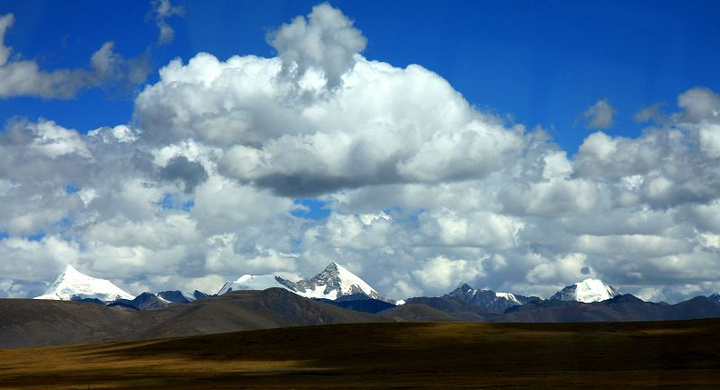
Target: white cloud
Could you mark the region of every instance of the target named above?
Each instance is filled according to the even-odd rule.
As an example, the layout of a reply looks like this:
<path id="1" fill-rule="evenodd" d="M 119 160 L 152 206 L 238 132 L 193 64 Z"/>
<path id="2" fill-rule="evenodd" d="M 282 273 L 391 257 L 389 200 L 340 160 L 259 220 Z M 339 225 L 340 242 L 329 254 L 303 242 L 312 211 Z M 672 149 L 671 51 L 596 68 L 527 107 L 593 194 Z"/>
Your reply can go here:
<path id="1" fill-rule="evenodd" d="M 720 173 L 716 168 L 720 150 L 715 110 L 718 95 L 700 87 L 681 94 L 677 108 L 636 138 L 618 137 L 601 132 L 588 135 L 574 158 L 559 148 L 542 129 L 530 131 L 473 108 L 444 78 L 416 64 L 401 68 L 360 56 L 366 39 L 341 12 L 326 4 L 280 28 L 271 40 L 277 44 L 279 57 L 234 56 L 224 61 L 203 52 L 186 61 L 173 60 L 161 69 L 159 80 L 138 93 L 132 124 L 102 127 L 85 134 L 49 120 L 8 122 L 0 135 L 0 254 L 4 259 L 0 295 L 15 296 L 36 291 L 69 261 L 97 276 L 111 278 L 131 291 L 200 288 L 213 293 L 223 282 L 246 273 L 284 272 L 291 277 L 312 276 L 332 261 L 341 262 L 391 298 L 444 294 L 464 280 L 478 287 L 546 296 L 566 285 L 593 275 L 630 292 L 672 300 L 717 287 L 720 222 Z M 94 74 L 112 74 L 125 66 L 108 43 L 91 60 Z M 318 221 L 297 216 L 296 198 L 319 196 L 330 215 Z M 34 76 L 42 73 L 34 62 L 17 61 L 4 43 L 0 44 L 0 73 L 19 66 L 35 66 Z M 33 86 L 36 96 L 63 96 L 61 88 Z M 12 17 L 0 18 L 0 37 L 10 26 Z"/>
<path id="2" fill-rule="evenodd" d="M 656 103 L 649 106 L 643 108 L 637 112 L 634 116 L 634 120 L 641 123 L 646 122 L 652 121 L 660 123 L 665 122 L 667 119 L 665 115 L 659 110 L 664 107 L 664 103 Z"/>
<path id="3" fill-rule="evenodd" d="M 149 68 L 146 55 L 131 59 L 126 59 L 114 51 L 114 42 L 107 42 L 90 57 L 90 69 L 81 68 L 65 69 L 58 69 L 51 71 L 42 70 L 36 61 L 28 60 L 20 60 L 13 57 L 11 47 L 5 45 L 5 35 L 15 22 L 14 14 L 8 14 L 0 17 L 0 98 L 6 98 L 22 96 L 40 97 L 46 99 L 67 99 L 72 98 L 80 91 L 94 87 L 126 89 L 145 81 Z"/>
<path id="4" fill-rule="evenodd" d="M 353 67 L 355 60 L 355 55 L 364 49 L 367 41 L 360 31 L 353 27 L 353 22 L 340 11 L 327 3 L 323 3 L 314 7 L 308 17 L 298 16 L 290 24 L 286 24 L 268 36 L 268 41 L 277 51 L 283 63 L 281 76 L 286 77 L 297 83 L 302 83 L 306 77 L 313 77 L 312 71 L 319 72 L 325 82 L 325 86 L 331 90 L 339 87 L 342 83 L 342 76 Z"/>
<path id="5" fill-rule="evenodd" d="M 709 158 L 716 159 L 720 156 L 720 124 L 704 124 L 699 130 L 699 134 L 700 148 Z"/>
<path id="6" fill-rule="evenodd" d="M 681 94 L 678 98 L 678 106 L 683 110 L 681 120 L 692 122 L 699 122 L 705 120 L 711 120 L 716 121 L 720 120 L 720 96 L 707 88 L 697 87 L 689 90 Z"/>
<path id="7" fill-rule="evenodd" d="M 508 249 L 518 245 L 518 233 L 523 227 L 523 223 L 511 217 L 485 212 L 464 213 L 460 215 L 454 211 L 443 209 L 421 214 L 419 220 L 421 233 L 425 236 L 424 241 L 438 245 L 453 246 L 484 247 L 496 249 Z"/>
<path id="8" fill-rule="evenodd" d="M 618 110 L 610 105 L 607 99 L 602 99 L 586 109 L 583 113 L 582 118 L 588 119 L 586 126 L 587 128 L 596 129 L 607 129 L 613 125 L 613 118 L 617 111 Z"/>
<path id="9" fill-rule="evenodd" d="M 641 139 L 633 139 L 621 137 L 612 137 L 602 132 L 591 133 L 583 142 L 576 158 L 576 168 L 579 174 L 585 176 L 589 175 L 623 177 L 639 174 L 644 174 L 657 167 L 659 162 L 671 149 L 672 135 L 664 131 L 647 132 Z"/>
<path id="10" fill-rule="evenodd" d="M 451 259 L 443 256 L 439 256 L 428 260 L 424 263 L 422 268 L 412 272 L 413 280 L 418 283 L 423 287 L 425 292 L 429 292 L 433 295 L 441 295 L 448 292 L 456 287 L 461 283 L 465 281 L 471 281 L 477 278 L 483 274 L 482 259 Z"/>
<path id="11" fill-rule="evenodd" d="M 159 30 L 158 44 L 161 45 L 167 44 L 173 40 L 175 32 L 173 28 L 168 24 L 167 19 L 175 15 L 184 15 L 184 8 L 182 7 L 172 5 L 170 0 L 152 0 L 152 5 L 155 16 L 155 23 Z"/>
<path id="12" fill-rule="evenodd" d="M 308 196 L 348 188 L 392 183 L 431 182 L 477 178 L 502 169 L 504 164 L 517 158 L 528 141 L 522 127 L 506 129 L 497 119 L 477 112 L 444 80 L 434 73 L 415 65 L 400 69 L 359 57 L 332 99 L 306 102 L 299 106 L 287 106 L 282 94 L 283 82 L 276 77 L 281 71 L 278 61 L 248 57 L 234 57 L 223 63 L 208 54 L 200 54 L 184 65 L 177 60 L 161 70 L 161 82 L 144 90 L 138 98 L 135 114 L 141 125 L 158 142 L 167 142 L 191 137 L 227 150 L 218 166 L 224 175 L 273 190 L 280 195 Z M 205 98 L 197 99 L 199 91 Z"/>
<path id="13" fill-rule="evenodd" d="M 508 213 L 518 215 L 524 215 L 545 216 L 549 217 L 582 214 L 587 214 L 596 210 L 602 194 L 597 183 L 584 179 L 575 179 L 569 180 L 555 179 L 534 183 L 512 183 L 502 190 L 500 200 L 503 205 L 503 210 Z"/>
<path id="14" fill-rule="evenodd" d="M 588 254 L 595 254 L 615 256 L 623 259 L 635 258 L 639 257 L 646 258 L 656 257 L 687 252 L 689 248 L 689 243 L 671 237 L 633 234 L 634 235 L 616 235 L 604 236 L 580 235 L 577 239 L 577 248 L 580 252 Z"/>
<path id="15" fill-rule="evenodd" d="M 0 256 L 3 260 L 0 264 L 0 273 L 5 277 L 20 282 L 52 282 L 56 276 L 56 272 L 63 269 L 66 264 L 78 261 L 80 254 L 80 247 L 55 236 L 48 236 L 38 241 L 32 241 L 24 238 L 12 237 L 0 240 Z"/>
<path id="16" fill-rule="evenodd" d="M 14 22 L 14 14 L 8 14 L 0 17 L 0 66 L 5 65 L 8 61 L 11 53 L 11 49 L 5 45 L 4 38 L 5 40 L 5 33 L 10 29 Z"/>
<path id="17" fill-rule="evenodd" d="M 539 257 L 541 262 L 531 269 L 527 274 L 527 281 L 531 283 L 540 284 L 572 284 L 565 281 L 570 280 L 580 281 L 586 278 L 596 276 L 588 266 L 587 257 L 584 253 L 570 253 L 553 259 Z"/>

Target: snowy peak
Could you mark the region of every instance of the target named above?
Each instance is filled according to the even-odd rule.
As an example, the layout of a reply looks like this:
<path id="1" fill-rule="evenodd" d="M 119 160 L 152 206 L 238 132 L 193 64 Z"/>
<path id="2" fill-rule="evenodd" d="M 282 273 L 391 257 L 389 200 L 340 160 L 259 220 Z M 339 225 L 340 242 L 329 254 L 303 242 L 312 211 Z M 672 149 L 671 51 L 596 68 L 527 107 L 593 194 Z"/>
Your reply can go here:
<path id="1" fill-rule="evenodd" d="M 295 282 L 273 275 L 244 275 L 234 281 L 230 281 L 224 284 L 216 294 L 221 295 L 230 291 L 247 290 L 263 290 L 275 287 L 283 288 L 301 296 L 309 298 L 318 298 L 336 300 L 345 297 L 365 297 L 382 300 L 386 300 L 363 280 L 339 264 L 332 262 L 320 273 L 311 279 Z"/>
<path id="2" fill-rule="evenodd" d="M 520 300 L 516 295 L 511 293 L 497 292 L 490 290 L 477 290 L 465 283 L 451 292 L 443 296 L 443 298 L 456 299 L 472 303 L 478 306 L 494 310 L 504 310 L 513 306 L 522 305 L 528 298 L 520 296 Z"/>
<path id="3" fill-rule="evenodd" d="M 463 283 L 463 284 L 448 294 L 445 295 L 458 297 L 463 296 L 469 297 L 474 296 L 477 292 L 477 290 L 473 289 L 471 286 L 466 283 Z"/>
<path id="4" fill-rule="evenodd" d="M 607 300 L 616 296 L 620 295 L 617 289 L 601 281 L 602 280 L 588 278 L 582 281 L 565 287 L 550 298 L 565 301 L 575 301 L 585 303 L 599 302 Z"/>
<path id="5" fill-rule="evenodd" d="M 299 295 L 310 298 L 320 298 L 334 300 L 344 297 L 354 295 L 366 296 L 373 299 L 386 300 L 379 293 L 363 280 L 359 277 L 335 262 L 332 262 L 320 273 L 309 280 L 303 280 L 295 282 L 277 277 L 277 281 L 284 285 L 285 287 Z"/>
<path id="6" fill-rule="evenodd" d="M 504 299 L 517 305 L 522 305 L 521 301 L 517 298 L 515 294 L 511 293 L 503 292 L 496 292 L 495 294 L 498 299 Z"/>
<path id="7" fill-rule="evenodd" d="M 121 289 L 108 280 L 96 278 L 86 275 L 78 271 L 73 266 L 68 265 L 63 273 L 60 274 L 54 282 L 43 295 L 33 298 L 37 299 L 62 300 L 97 299 L 106 302 L 113 301 L 117 299 L 127 299 L 131 300 L 135 297 Z"/>
<path id="8" fill-rule="evenodd" d="M 720 304 L 720 292 L 717 292 L 707 297 L 711 300 L 715 302 L 719 302 Z"/>
<path id="9" fill-rule="evenodd" d="M 282 279 L 273 275 L 254 275 L 246 274 L 234 281 L 226 282 L 217 293 L 216 295 L 222 295 L 230 291 L 249 290 L 263 290 L 275 287 L 287 289 L 289 288 L 281 282 Z"/>

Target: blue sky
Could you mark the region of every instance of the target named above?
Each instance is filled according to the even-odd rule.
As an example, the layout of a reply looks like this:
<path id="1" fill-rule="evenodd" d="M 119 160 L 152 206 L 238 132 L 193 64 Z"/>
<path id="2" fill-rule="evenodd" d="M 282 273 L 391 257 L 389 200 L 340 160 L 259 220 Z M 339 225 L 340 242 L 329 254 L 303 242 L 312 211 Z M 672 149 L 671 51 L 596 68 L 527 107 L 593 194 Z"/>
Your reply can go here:
<path id="1" fill-rule="evenodd" d="M 657 102 L 673 103 L 679 93 L 697 85 L 717 90 L 720 83 L 720 23 L 720 4 L 713 1 L 680 2 L 614 1 L 601 3 L 584 1 L 428 2 L 400 1 L 337 1 L 332 3 L 350 16 L 369 39 L 364 56 L 402 66 L 417 63 L 443 76 L 475 106 L 513 117 L 519 124 L 546 126 L 564 149 L 573 154 L 588 132 L 576 121 L 580 113 L 600 99 L 606 99 L 619 110 L 611 134 L 637 136 L 642 128 L 633 121 L 634 112 Z M 153 44 L 157 32 L 150 16 L 151 6 L 147 1 L 111 2 L 76 1 L 4 1 L 0 6 L 0 13 L 14 13 L 17 21 L 5 41 L 26 58 L 36 59 L 46 69 L 87 66 L 88 58 L 104 41 L 115 40 L 117 51 L 127 57 L 137 56 Z M 151 62 L 155 70 L 177 56 L 186 60 L 202 50 L 223 59 L 240 53 L 271 57 L 275 50 L 264 40 L 267 32 L 313 7 L 314 1 L 218 1 L 209 2 L 175 2 L 186 9 L 184 15 L 171 18 L 176 34 L 173 43 L 153 50 Z M 97 89 L 83 92 L 76 99 L 64 101 L 29 98 L 4 99 L 0 107 L 3 120 L 14 115 L 52 118 L 82 132 L 113 123 L 127 123 L 132 115 L 132 95 L 110 96 Z M 156 70 L 147 75 L 149 83 L 158 79 Z"/>
<path id="2" fill-rule="evenodd" d="M 309 1 L 6 1 L 0 2 L 0 254 L 0 296 L 27 296 L 39 292 L 68 263 L 91 274 L 113 278 L 127 290 L 194 288 L 208 291 L 245 273 L 280 273 L 289 278 L 311 276 L 333 260 L 344 265 L 393 298 L 445 293 L 463 281 L 477 287 L 548 296 L 561 287 L 586 277 L 597 277 L 646 299 L 672 301 L 720 289 L 720 178 L 714 170 L 720 156 L 720 3 L 711 1 L 500 1 L 335 1 L 323 4 Z M 643 109 L 646 121 L 635 120 Z"/>

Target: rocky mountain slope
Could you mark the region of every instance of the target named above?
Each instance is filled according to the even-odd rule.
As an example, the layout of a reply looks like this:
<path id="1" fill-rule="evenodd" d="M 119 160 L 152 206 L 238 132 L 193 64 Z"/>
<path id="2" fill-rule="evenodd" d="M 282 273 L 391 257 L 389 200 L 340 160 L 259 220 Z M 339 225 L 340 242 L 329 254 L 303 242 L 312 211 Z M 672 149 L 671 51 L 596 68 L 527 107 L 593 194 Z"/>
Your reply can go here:
<path id="1" fill-rule="evenodd" d="M 540 298 L 534 297 L 528 297 L 517 294 L 500 292 L 496 292 L 489 290 L 474 289 L 467 284 L 462 284 L 460 287 L 445 295 L 441 298 L 455 299 L 465 301 L 487 309 L 494 310 L 503 311 L 508 308 L 526 303 L 532 300 Z"/>

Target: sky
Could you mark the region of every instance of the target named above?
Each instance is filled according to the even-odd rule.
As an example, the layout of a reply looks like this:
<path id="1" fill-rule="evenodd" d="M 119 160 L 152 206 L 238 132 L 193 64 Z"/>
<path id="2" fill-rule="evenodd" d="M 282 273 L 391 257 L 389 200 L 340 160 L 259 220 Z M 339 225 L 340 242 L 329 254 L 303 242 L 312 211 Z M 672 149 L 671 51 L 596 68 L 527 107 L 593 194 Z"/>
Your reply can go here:
<path id="1" fill-rule="evenodd" d="M 311 277 L 336 260 L 391 298 L 444 294 L 465 281 L 475 287 L 547 297 L 566 285 L 593 276 L 646 300 L 674 302 L 720 290 L 720 26 L 718 2 L 574 1 L 438 2 L 335 1 L 328 3 L 300 1 L 2 1 L 0 5 L 0 297 L 38 296 L 68 263 L 92 276 L 108 278 L 131 293 L 171 289 L 217 291 L 225 281 L 247 274 L 277 274 L 290 278 Z"/>

